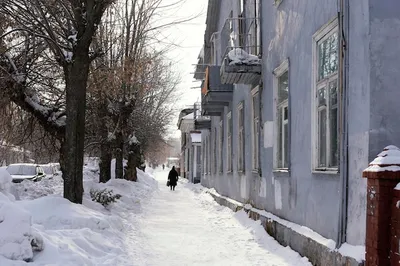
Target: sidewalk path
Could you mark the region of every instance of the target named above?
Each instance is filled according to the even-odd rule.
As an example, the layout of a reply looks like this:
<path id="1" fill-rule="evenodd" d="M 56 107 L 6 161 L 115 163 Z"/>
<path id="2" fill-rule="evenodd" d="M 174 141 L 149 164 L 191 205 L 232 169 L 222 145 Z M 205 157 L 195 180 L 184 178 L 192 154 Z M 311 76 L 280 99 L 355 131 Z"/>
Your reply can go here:
<path id="1" fill-rule="evenodd" d="M 154 171 L 155 178 L 159 181 L 159 191 L 155 192 L 149 202 L 143 203 L 143 212 L 134 218 L 136 231 L 127 236 L 132 242 L 133 254 L 136 258 L 133 265 L 150 265 L 154 266 L 185 265 L 238 265 L 242 266 L 249 265 L 311 265 L 306 258 L 301 257 L 289 248 L 280 246 L 274 239 L 267 235 L 259 223 L 248 219 L 244 212 L 234 213 L 230 209 L 220 206 L 214 202 L 210 195 L 203 192 L 204 188 L 198 185 L 190 184 L 181 179 L 175 191 L 170 191 L 166 185 L 167 171 Z"/>

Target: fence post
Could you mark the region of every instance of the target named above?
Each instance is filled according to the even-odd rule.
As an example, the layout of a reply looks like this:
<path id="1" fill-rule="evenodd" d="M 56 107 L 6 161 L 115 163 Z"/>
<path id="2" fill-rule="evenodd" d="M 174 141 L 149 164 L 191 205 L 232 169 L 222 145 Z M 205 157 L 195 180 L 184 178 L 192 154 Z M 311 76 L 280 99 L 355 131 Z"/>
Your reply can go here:
<path id="1" fill-rule="evenodd" d="M 390 265 L 391 233 L 392 203 L 394 195 L 394 189 L 400 181 L 400 149 L 395 146 L 388 146 L 370 163 L 368 168 L 364 170 L 363 177 L 367 179 L 367 202 L 366 237 L 366 266 Z"/>

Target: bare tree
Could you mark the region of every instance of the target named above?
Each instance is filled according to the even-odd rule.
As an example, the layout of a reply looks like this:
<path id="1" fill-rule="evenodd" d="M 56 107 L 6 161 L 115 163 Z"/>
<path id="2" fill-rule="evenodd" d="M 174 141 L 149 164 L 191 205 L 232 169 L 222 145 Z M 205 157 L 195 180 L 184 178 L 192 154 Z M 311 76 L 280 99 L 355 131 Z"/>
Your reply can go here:
<path id="1" fill-rule="evenodd" d="M 57 0 L 5 0 L 0 7 L 0 14 L 8 18 L 12 25 L 11 29 L 0 37 L 3 39 L 14 32 L 18 33 L 18 38 L 13 40 L 12 45 L 16 48 L 11 52 L 8 48 L 3 54 L 2 59 L 11 77 L 5 87 L 12 88 L 12 100 L 26 111 L 35 115 L 42 125 L 49 131 L 53 128 L 54 134 L 63 139 L 61 153 L 61 159 L 64 182 L 64 197 L 75 203 L 82 203 L 83 186 L 82 177 L 85 127 L 86 89 L 90 63 L 102 52 L 89 49 L 106 8 L 112 4 L 113 0 Z M 31 61 L 36 60 L 40 61 L 44 58 L 49 58 L 49 60 L 58 64 L 62 71 L 65 90 L 65 110 L 61 110 L 57 107 L 44 109 L 38 96 L 29 84 L 28 73 Z M 18 41 L 21 45 L 13 45 Z"/>

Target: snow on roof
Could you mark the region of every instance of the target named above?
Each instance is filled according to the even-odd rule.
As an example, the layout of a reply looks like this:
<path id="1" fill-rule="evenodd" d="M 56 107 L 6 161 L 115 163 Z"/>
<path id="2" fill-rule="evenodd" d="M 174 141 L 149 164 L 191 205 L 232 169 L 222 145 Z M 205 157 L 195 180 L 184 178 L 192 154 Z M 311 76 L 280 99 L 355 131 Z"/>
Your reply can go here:
<path id="1" fill-rule="evenodd" d="M 191 139 L 193 143 L 201 143 L 201 133 L 191 133 L 190 136 L 191 134 Z"/>
<path id="2" fill-rule="evenodd" d="M 181 118 L 183 119 L 194 119 L 194 113 L 191 113 L 187 115 L 183 117 Z"/>

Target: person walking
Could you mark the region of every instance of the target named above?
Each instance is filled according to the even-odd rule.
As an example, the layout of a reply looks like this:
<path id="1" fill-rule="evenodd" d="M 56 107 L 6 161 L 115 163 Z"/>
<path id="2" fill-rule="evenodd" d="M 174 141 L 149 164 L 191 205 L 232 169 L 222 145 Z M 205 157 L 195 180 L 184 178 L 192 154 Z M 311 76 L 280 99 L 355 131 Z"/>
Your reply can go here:
<path id="1" fill-rule="evenodd" d="M 168 178 L 169 185 L 171 190 L 175 190 L 175 188 L 177 184 L 179 174 L 178 173 L 175 169 L 175 166 L 173 166 L 169 173 Z"/>

